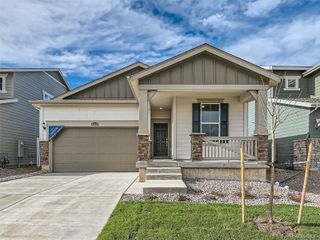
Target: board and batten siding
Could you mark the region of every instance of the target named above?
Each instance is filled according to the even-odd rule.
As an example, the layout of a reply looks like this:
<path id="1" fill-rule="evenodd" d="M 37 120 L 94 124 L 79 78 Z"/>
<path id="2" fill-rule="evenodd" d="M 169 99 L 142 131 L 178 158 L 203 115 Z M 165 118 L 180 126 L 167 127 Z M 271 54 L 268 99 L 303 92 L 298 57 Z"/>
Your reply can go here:
<path id="1" fill-rule="evenodd" d="M 175 111 L 172 113 L 173 131 L 173 156 L 175 156 L 175 159 L 190 159 L 191 155 L 191 150 L 190 135 L 192 132 L 192 103 L 197 102 L 197 97 L 176 97 L 174 101 L 175 107 L 174 106 Z M 243 104 L 233 98 L 227 99 L 227 97 L 224 101 L 225 103 L 229 103 L 229 137 L 240 137 L 244 136 L 244 111 Z"/>
<path id="2" fill-rule="evenodd" d="M 23 140 L 25 145 L 24 152 L 24 157 L 22 161 L 23 164 L 27 164 L 31 161 L 36 164 L 36 141 L 39 131 L 39 111 L 34 108 L 29 101 L 42 99 L 43 91 L 44 90 L 54 96 L 66 92 L 66 88 L 42 72 L 15 72 L 12 77 L 13 79 L 14 96 L 13 97 L 18 99 L 18 102 L 4 104 L 0 104 L 0 153 L 7 153 L 11 164 L 17 164 L 17 150 L 18 140 Z"/>
<path id="3" fill-rule="evenodd" d="M 89 126 L 91 122 L 99 121 L 108 122 L 118 122 L 120 127 L 121 122 L 128 121 L 126 122 L 135 121 L 138 126 L 139 116 L 139 111 L 138 104 L 110 104 L 106 105 L 100 104 L 102 105 L 88 105 L 84 106 L 82 105 L 48 106 L 44 106 L 42 110 L 43 119 L 46 123 L 50 122 L 54 122 L 53 126 L 54 125 L 63 125 L 67 122 L 71 123 L 73 122 L 78 124 L 82 122 L 88 122 Z M 40 136 L 41 139 L 47 139 L 47 133 L 48 129 L 41 131 Z"/>
<path id="4" fill-rule="evenodd" d="M 136 68 L 114 77 L 104 81 L 98 84 L 83 90 L 68 97 L 65 99 L 77 99 L 88 100 L 92 99 L 96 100 L 109 99 L 134 99 L 134 96 L 127 80 L 127 76 L 130 76 L 144 69 L 140 67 L 136 67 Z"/>
<path id="5" fill-rule="evenodd" d="M 259 85 L 263 84 L 262 77 L 256 74 L 231 63 L 224 61 L 223 60 L 208 54 L 202 54 L 177 64 L 169 68 L 139 80 L 140 84 L 170 84 L 203 85 L 201 84 L 210 85 L 214 84 L 217 85 L 231 84 L 229 85 Z"/>

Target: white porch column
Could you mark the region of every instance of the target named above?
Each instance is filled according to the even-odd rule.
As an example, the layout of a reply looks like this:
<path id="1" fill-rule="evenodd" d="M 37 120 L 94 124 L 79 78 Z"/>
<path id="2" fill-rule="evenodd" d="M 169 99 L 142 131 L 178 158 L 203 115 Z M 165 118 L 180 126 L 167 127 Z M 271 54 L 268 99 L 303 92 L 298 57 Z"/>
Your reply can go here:
<path id="1" fill-rule="evenodd" d="M 148 99 L 148 94 L 147 90 L 140 90 L 139 97 L 139 127 L 138 134 L 149 134 L 148 112 L 148 104 L 149 106 Z"/>
<path id="2" fill-rule="evenodd" d="M 267 122 L 267 106 L 268 102 L 267 95 L 267 91 L 265 90 L 258 90 L 255 96 L 255 110 L 256 108 L 255 117 L 255 128 L 254 135 L 268 135 Z"/>
<path id="3" fill-rule="evenodd" d="M 251 95 L 254 97 L 255 101 L 255 127 L 254 134 L 256 138 L 257 144 L 257 159 L 261 161 L 268 161 L 268 141 L 267 116 L 268 113 L 267 110 L 268 105 L 267 90 L 261 90 L 257 91 L 250 91 Z"/>

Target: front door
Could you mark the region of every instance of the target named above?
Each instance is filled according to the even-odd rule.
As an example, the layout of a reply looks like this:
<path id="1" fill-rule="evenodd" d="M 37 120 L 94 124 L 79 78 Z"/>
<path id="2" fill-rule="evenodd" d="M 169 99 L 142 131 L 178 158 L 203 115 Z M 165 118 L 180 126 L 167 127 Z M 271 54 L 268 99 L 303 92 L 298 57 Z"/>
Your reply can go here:
<path id="1" fill-rule="evenodd" d="M 157 157 L 167 157 L 168 155 L 168 123 L 154 123 L 154 156 Z"/>

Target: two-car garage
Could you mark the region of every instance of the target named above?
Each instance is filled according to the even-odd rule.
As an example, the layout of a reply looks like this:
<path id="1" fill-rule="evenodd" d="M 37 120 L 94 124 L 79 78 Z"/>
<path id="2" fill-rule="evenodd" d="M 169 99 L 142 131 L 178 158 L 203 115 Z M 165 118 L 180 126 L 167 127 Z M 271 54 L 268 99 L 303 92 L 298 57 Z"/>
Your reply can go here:
<path id="1" fill-rule="evenodd" d="M 52 140 L 52 171 L 57 172 L 83 172 L 122 171 L 137 171 L 135 164 L 137 159 L 137 128 L 123 127 L 104 128 L 100 127 L 66 127 Z"/>

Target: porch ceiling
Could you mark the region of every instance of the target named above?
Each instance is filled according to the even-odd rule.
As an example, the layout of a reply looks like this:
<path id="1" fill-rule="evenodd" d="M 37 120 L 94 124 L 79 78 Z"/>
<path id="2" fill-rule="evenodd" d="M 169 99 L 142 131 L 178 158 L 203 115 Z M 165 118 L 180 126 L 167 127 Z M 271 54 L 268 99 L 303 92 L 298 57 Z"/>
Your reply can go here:
<path id="1" fill-rule="evenodd" d="M 173 92 L 159 91 L 155 93 L 154 94 L 150 99 L 151 108 L 155 110 L 160 110 L 161 107 L 163 111 L 164 110 L 168 110 L 171 109 L 171 105 L 172 103 L 173 97 L 191 97 L 201 99 L 222 99 L 229 98 L 227 99 L 233 98 L 237 100 L 235 101 L 241 101 L 241 100 L 244 96 L 248 96 L 250 95 L 247 91 L 243 91 L 221 92 L 212 93 L 198 92 Z"/>

